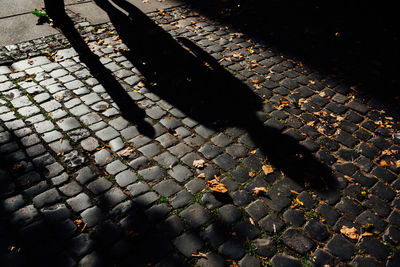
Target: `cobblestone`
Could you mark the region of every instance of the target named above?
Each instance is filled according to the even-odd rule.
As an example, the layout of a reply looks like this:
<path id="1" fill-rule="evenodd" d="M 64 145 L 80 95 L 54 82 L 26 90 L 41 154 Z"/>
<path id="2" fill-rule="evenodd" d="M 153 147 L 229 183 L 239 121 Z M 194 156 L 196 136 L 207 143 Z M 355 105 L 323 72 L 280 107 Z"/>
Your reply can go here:
<path id="1" fill-rule="evenodd" d="M 400 188 L 398 162 L 398 109 L 355 86 L 346 85 L 341 78 L 323 73 L 280 51 L 278 46 L 271 47 L 237 30 L 190 11 L 186 5 L 146 14 L 174 38 L 183 37 L 207 52 L 219 62 L 209 62 L 214 73 L 205 80 L 200 75 L 188 82 L 190 93 L 180 92 L 172 96 L 159 88 L 163 87 L 163 78 L 155 83 L 148 73 L 156 71 L 168 81 L 168 89 L 173 91 L 180 86 L 168 61 L 160 70 L 154 69 L 145 51 L 138 51 L 120 41 L 118 26 L 108 23 L 94 26 L 68 10 L 80 34 L 92 49 L 101 64 L 113 72 L 106 79 L 120 84 L 129 96 L 130 105 L 143 109 L 144 120 L 156 132 L 153 136 L 143 130 L 142 118 L 129 119 L 121 116 L 120 105 L 100 76 L 91 76 L 93 71 L 82 55 L 75 51 L 61 34 L 0 48 L 0 61 L 5 59 L 12 64 L 0 66 L 0 157 L 6 159 L 0 169 L 0 206 L 5 216 L 19 233 L 25 251 L 17 256 L 42 255 L 39 260 L 55 255 L 67 266 L 94 266 L 99 263 L 178 266 L 198 264 L 222 267 L 229 259 L 242 266 L 258 266 L 266 261 L 275 266 L 327 265 L 398 266 L 399 257 L 391 254 L 400 243 L 400 206 L 397 192 Z M 371 232 L 375 236 L 352 240 L 339 232 L 343 225 L 356 228 L 358 233 Z M 228 193 L 216 193 L 206 183 L 215 178 L 227 187 Z M 329 170 L 322 177 L 312 178 L 320 163 Z M 143 65 L 131 58 L 130 49 L 143 56 Z M 150 56 L 161 60 L 169 56 L 153 49 Z M 221 95 L 211 82 L 217 87 L 230 86 L 230 93 Z M 38 241 L 24 241 L 24 235 L 44 237 Z M 204 158 L 204 167 L 195 168 L 192 161 Z M 191 253 L 204 252 L 207 256 L 194 260 Z M 196 67 L 198 58 L 188 54 L 191 66 Z M 128 156 L 123 154 L 124 148 L 134 149 Z M 179 52 L 173 58 L 179 66 Z M 275 171 L 267 175 L 268 165 Z M 141 39 L 146 45 L 146 33 Z M 151 37 L 157 42 L 158 33 Z M 298 150 L 297 143 L 306 150 Z M 102 253 L 109 250 L 110 256 Z"/>

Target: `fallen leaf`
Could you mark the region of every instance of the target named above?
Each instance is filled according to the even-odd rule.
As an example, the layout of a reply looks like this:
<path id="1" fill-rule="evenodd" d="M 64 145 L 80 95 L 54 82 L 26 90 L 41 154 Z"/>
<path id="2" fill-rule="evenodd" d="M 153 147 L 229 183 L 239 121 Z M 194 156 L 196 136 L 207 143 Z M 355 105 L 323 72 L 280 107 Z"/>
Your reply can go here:
<path id="1" fill-rule="evenodd" d="M 300 200 L 297 198 L 296 197 L 295 202 L 301 205 L 302 206 L 305 204 Z"/>
<path id="2" fill-rule="evenodd" d="M 345 177 L 349 182 L 353 182 L 354 179 L 351 177 L 347 175 L 344 175 L 344 179 Z"/>
<path id="3" fill-rule="evenodd" d="M 343 225 L 340 231 L 343 234 L 348 237 L 352 239 L 357 239 L 359 238 L 359 234 L 357 233 L 357 229 L 354 227 L 350 228 L 344 225 Z"/>
<path id="4" fill-rule="evenodd" d="M 192 253 L 191 256 L 194 257 L 202 257 L 206 258 L 208 256 L 204 253 L 200 252 L 196 253 Z"/>
<path id="5" fill-rule="evenodd" d="M 252 225 L 256 225 L 255 224 L 254 220 L 250 217 L 249 216 L 249 220 Z"/>
<path id="6" fill-rule="evenodd" d="M 23 164 L 21 163 L 17 163 L 13 165 L 12 169 L 13 171 L 17 171 L 19 169 L 23 167 Z"/>
<path id="7" fill-rule="evenodd" d="M 128 157 L 129 156 L 133 153 L 134 149 L 135 148 L 129 147 L 128 147 L 120 153 L 120 156 L 124 157 Z"/>
<path id="8" fill-rule="evenodd" d="M 202 159 L 198 159 L 193 161 L 193 166 L 197 168 L 203 168 L 205 163 L 206 162 Z"/>
<path id="9" fill-rule="evenodd" d="M 271 165 L 264 165 L 263 164 L 262 169 L 265 175 L 267 175 L 273 173 L 274 171 Z"/>
<path id="10" fill-rule="evenodd" d="M 253 150 L 249 152 L 252 154 L 253 156 L 255 154 L 257 150 Z"/>
<path id="11" fill-rule="evenodd" d="M 80 232 L 82 232 L 86 229 L 87 223 L 85 223 L 80 230 Z"/>
<path id="12" fill-rule="evenodd" d="M 400 168 L 400 160 L 396 160 L 398 161 L 395 161 L 396 168 Z"/>
<path id="13" fill-rule="evenodd" d="M 345 118 L 341 116 L 336 116 L 337 121 L 339 121 L 339 122 L 344 120 Z"/>
<path id="14" fill-rule="evenodd" d="M 300 194 L 300 193 L 294 190 L 290 190 L 290 192 L 297 195 Z"/>
<path id="15" fill-rule="evenodd" d="M 209 181 L 206 181 L 207 186 L 213 191 L 221 193 L 226 193 L 228 191 L 225 185 L 219 182 L 217 178 L 214 179 Z"/>
<path id="16" fill-rule="evenodd" d="M 201 173 L 196 177 L 201 178 L 205 178 L 206 177 L 205 173 Z"/>
<path id="17" fill-rule="evenodd" d="M 317 126 L 316 130 L 320 133 L 323 134 L 324 134 L 325 130 L 326 129 L 321 126 Z"/>
<path id="18" fill-rule="evenodd" d="M 137 83 L 137 86 L 142 87 L 146 86 L 144 85 L 146 84 L 142 81 L 141 81 Z"/>
<path id="19" fill-rule="evenodd" d="M 263 193 L 267 193 L 267 188 L 265 187 L 257 187 L 253 188 L 253 190 L 254 194 L 258 196 L 259 194 Z"/>
<path id="20" fill-rule="evenodd" d="M 298 101 L 298 104 L 299 106 L 303 105 L 303 104 L 308 102 L 309 101 L 304 98 L 300 98 Z"/>
<path id="21" fill-rule="evenodd" d="M 321 92 L 320 91 L 319 96 L 324 97 L 326 96 L 326 93 L 325 92 Z"/>
<path id="22" fill-rule="evenodd" d="M 369 232 L 363 232 L 365 233 L 361 234 L 360 238 L 366 236 L 373 236 L 373 234 Z"/>
<path id="23" fill-rule="evenodd" d="M 393 150 L 392 151 L 388 149 L 387 149 L 383 151 L 382 150 L 382 155 L 389 155 L 389 156 L 393 154 L 392 152 Z"/>
<path id="24" fill-rule="evenodd" d="M 381 167 L 385 167 L 385 166 L 389 167 L 390 166 L 385 160 L 381 160 L 379 164 Z"/>
<path id="25" fill-rule="evenodd" d="M 256 176 L 255 172 L 250 171 L 249 174 L 250 177 L 252 178 Z"/>

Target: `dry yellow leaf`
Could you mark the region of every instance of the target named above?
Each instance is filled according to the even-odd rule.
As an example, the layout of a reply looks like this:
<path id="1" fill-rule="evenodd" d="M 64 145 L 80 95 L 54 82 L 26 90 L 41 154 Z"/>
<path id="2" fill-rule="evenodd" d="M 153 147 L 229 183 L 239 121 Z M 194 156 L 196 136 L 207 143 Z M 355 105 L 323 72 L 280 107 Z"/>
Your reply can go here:
<path id="1" fill-rule="evenodd" d="M 301 205 L 302 206 L 305 204 L 300 200 L 297 198 L 296 197 L 295 202 Z"/>
<path id="2" fill-rule="evenodd" d="M 265 175 L 267 175 L 273 173 L 274 171 L 271 165 L 264 165 L 263 164 L 262 169 Z"/>
<path id="3" fill-rule="evenodd" d="M 354 227 L 350 228 L 344 225 L 343 225 L 340 231 L 343 234 L 349 238 L 353 239 L 357 239 L 359 238 L 359 234 L 357 233 L 357 229 Z"/>

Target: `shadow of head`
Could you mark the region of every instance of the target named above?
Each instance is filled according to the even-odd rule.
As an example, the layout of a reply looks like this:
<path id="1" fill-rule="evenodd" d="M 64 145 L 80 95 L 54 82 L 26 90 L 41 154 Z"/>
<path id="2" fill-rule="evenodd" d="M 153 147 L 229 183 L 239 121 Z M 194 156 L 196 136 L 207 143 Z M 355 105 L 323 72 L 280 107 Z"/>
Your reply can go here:
<path id="1" fill-rule="evenodd" d="M 311 152 L 299 145 L 298 141 L 287 135 L 283 135 L 280 131 L 264 125 L 257 115 L 262 108 L 262 99 L 257 93 L 262 95 L 262 90 L 253 90 L 222 67 L 215 58 L 186 38 L 179 37 L 175 39 L 134 6 L 123 0 L 112 1 L 126 12 L 122 12 L 108 1 L 97 0 L 96 3 L 107 12 L 120 37 L 130 50 L 126 56 L 138 69 L 146 79 L 147 88 L 191 118 L 210 128 L 221 131 L 230 126 L 241 128 L 247 131 L 257 147 L 261 149 L 271 163 L 288 176 L 300 182 L 308 181 L 309 185 L 320 187 L 330 179 L 331 171 L 314 157 Z"/>

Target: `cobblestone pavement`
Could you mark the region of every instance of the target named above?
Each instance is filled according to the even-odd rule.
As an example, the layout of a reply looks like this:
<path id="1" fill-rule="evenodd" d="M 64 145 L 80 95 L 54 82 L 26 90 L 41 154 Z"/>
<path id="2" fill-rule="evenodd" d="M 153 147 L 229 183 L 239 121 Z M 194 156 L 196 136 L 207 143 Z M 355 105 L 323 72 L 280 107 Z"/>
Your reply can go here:
<path id="1" fill-rule="evenodd" d="M 1 48 L 0 85 L 0 202 L 1 206 L 0 235 L 3 266 L 295 266 L 400 266 L 399 250 L 400 234 L 400 180 L 398 176 L 400 169 L 398 107 L 380 102 L 351 85 L 343 84 L 338 77 L 328 77 L 232 29 L 194 13 L 183 6 L 147 15 L 174 38 L 183 37 L 195 43 L 219 62 L 234 80 L 241 81 L 258 102 L 257 121 L 264 127 L 246 128 L 247 110 L 252 111 L 251 103 L 246 95 L 232 103 L 233 108 L 203 119 L 197 112 L 189 113 L 173 97 L 181 100 L 179 95 L 164 97 L 165 92 L 157 92 L 157 84 L 148 81 L 137 64 L 127 58 L 128 46 L 122 42 L 112 23 L 93 26 L 69 11 L 83 39 L 129 96 L 132 108 L 136 105 L 145 111 L 145 122 L 153 127 L 154 135 L 150 136 L 135 123 L 125 119 L 115 101 L 80 58 L 62 34 Z M 318 171 L 319 165 L 327 167 L 332 174 L 319 181 L 312 176 L 324 174 Z M 225 185 L 227 193 L 215 192 L 211 181 Z M 182 38 L 180 43 L 197 55 L 198 51 Z M 218 67 L 205 60 L 205 66 L 217 71 Z M 214 107 L 203 105 L 204 113 L 208 109 L 217 112 Z M 233 91 L 223 91 L 229 101 Z M 214 98 L 205 87 L 206 98 Z M 224 115 L 230 122 L 220 122 Z M 298 153 L 291 155 L 293 146 Z M 266 141 L 260 142 L 260 133 Z"/>

